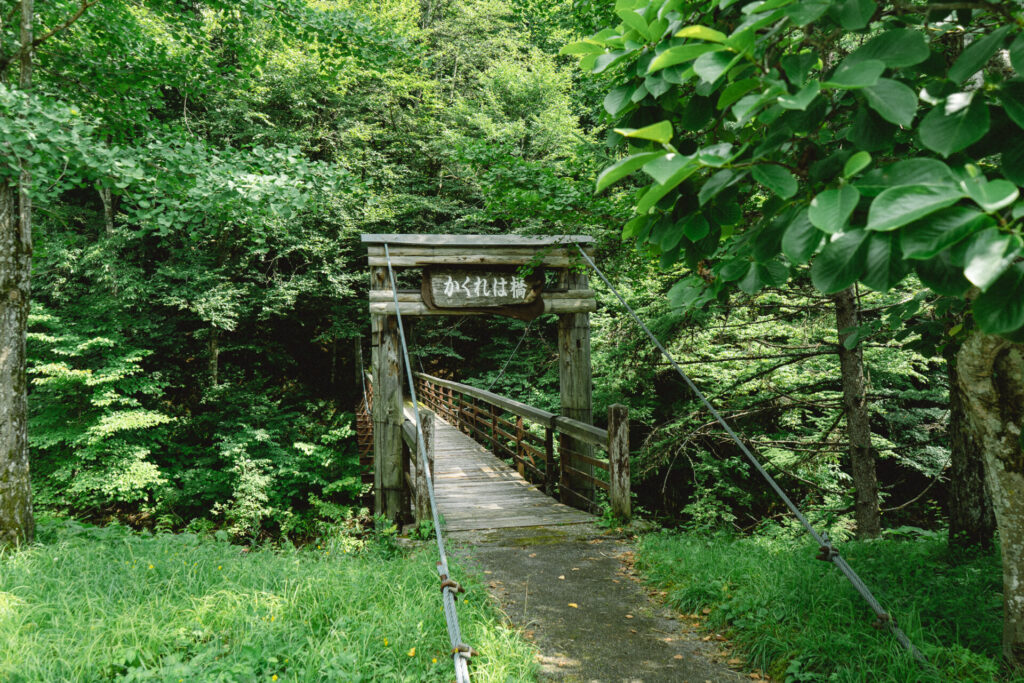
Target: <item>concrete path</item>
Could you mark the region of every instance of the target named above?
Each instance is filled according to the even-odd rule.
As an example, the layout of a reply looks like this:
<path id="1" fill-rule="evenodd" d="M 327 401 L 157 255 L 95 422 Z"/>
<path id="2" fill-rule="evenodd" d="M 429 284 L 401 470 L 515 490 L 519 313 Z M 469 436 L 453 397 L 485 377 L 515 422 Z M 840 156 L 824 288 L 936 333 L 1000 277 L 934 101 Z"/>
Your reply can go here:
<path id="1" fill-rule="evenodd" d="M 697 632 L 692 622 L 659 603 L 632 574 L 632 546 L 625 540 L 609 537 L 590 524 L 567 527 L 515 528 L 453 534 L 453 551 L 466 565 L 483 573 L 491 593 L 514 624 L 537 646 L 542 680 L 572 683 L 691 683 L 751 681 L 752 675 L 737 673 L 718 660 L 730 658 L 717 638 Z"/>

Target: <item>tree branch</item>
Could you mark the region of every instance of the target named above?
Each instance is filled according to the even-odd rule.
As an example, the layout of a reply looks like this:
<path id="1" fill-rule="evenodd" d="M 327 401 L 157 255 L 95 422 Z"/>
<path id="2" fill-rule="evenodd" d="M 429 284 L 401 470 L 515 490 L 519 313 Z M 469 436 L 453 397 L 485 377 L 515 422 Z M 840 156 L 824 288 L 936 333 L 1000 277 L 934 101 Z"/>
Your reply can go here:
<path id="1" fill-rule="evenodd" d="M 7 58 L 0 67 L 0 72 L 6 71 L 10 64 L 24 55 L 24 54 L 29 53 L 44 42 L 67 29 L 77 21 L 87 10 L 102 0 L 80 0 L 80 4 L 78 10 L 66 20 L 33 40 L 26 46 L 23 45 L 19 50 Z"/>

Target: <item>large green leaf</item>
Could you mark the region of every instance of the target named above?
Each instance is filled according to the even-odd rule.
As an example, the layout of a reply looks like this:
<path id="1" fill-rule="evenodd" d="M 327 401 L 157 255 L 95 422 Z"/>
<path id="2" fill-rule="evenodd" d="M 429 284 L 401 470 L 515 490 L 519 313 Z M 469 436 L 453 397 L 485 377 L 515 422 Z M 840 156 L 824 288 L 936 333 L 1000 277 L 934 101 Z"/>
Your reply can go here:
<path id="1" fill-rule="evenodd" d="M 787 199 L 796 194 L 798 187 L 797 179 L 785 168 L 772 164 L 760 164 L 753 167 L 752 175 L 755 180 L 768 188 L 781 198 Z"/>
<path id="2" fill-rule="evenodd" d="M 682 224 L 682 230 L 684 235 L 693 242 L 697 242 L 705 238 L 710 232 L 710 226 L 706 218 L 700 212 L 695 212 Z"/>
<path id="3" fill-rule="evenodd" d="M 930 51 L 922 30 L 916 29 L 904 29 L 891 30 L 874 37 L 847 57 L 846 61 L 879 60 L 883 62 L 890 68 L 900 68 L 914 65 L 924 61 L 929 57 Z"/>
<path id="4" fill-rule="evenodd" d="M 864 60 L 851 63 L 847 61 L 842 62 L 835 70 L 829 79 L 822 86 L 841 89 L 858 89 L 874 85 L 878 82 L 881 75 L 885 70 L 886 66 L 881 60 Z"/>
<path id="5" fill-rule="evenodd" d="M 788 269 L 776 260 L 765 263 L 753 263 L 739 283 L 739 288 L 748 294 L 753 294 L 765 286 L 782 286 L 788 279 Z"/>
<path id="6" fill-rule="evenodd" d="M 635 30 L 645 37 L 648 37 L 648 24 L 639 13 L 630 9 L 620 9 L 616 13 L 626 26 Z"/>
<path id="7" fill-rule="evenodd" d="M 1011 25 L 1006 25 L 981 38 L 977 39 L 966 48 L 960 55 L 949 70 L 948 79 L 954 83 L 960 83 L 982 69 L 999 47 L 1007 33 L 1011 29 Z"/>
<path id="8" fill-rule="evenodd" d="M 672 47 L 654 57 L 648 66 L 648 73 L 652 73 L 665 68 L 693 60 L 706 53 L 722 51 L 726 48 L 722 45 L 701 43 L 703 44 L 690 44 Z"/>
<path id="9" fill-rule="evenodd" d="M 761 85 L 761 79 L 757 78 L 750 78 L 734 82 L 723 90 L 718 100 L 716 107 L 720 110 L 727 108 L 741 98 L 747 93 Z"/>
<path id="10" fill-rule="evenodd" d="M 864 88 L 864 93 L 870 106 L 886 120 L 904 127 L 910 126 L 916 112 L 918 99 L 914 91 L 900 81 L 880 77 L 875 84 Z"/>
<path id="11" fill-rule="evenodd" d="M 964 275 L 973 284 L 985 291 L 1009 268 L 1019 255 L 1020 249 L 1020 239 L 1012 235 L 1002 232 L 996 227 L 991 227 L 974 234 L 967 246 L 964 258 Z"/>
<path id="12" fill-rule="evenodd" d="M 826 294 L 838 292 L 850 286 L 860 278 L 865 266 L 865 253 L 869 234 L 863 230 L 858 229 L 843 233 L 828 243 L 814 261 L 811 270 L 811 279 L 815 287 Z"/>
<path id="13" fill-rule="evenodd" d="M 868 213 L 867 229 L 873 231 L 888 231 L 913 222 L 929 214 L 952 205 L 963 197 L 963 192 L 958 188 L 951 186 L 919 185 L 907 185 L 886 189 L 873 200 Z"/>
<path id="14" fill-rule="evenodd" d="M 606 111 L 612 116 L 616 116 L 627 108 L 631 103 L 631 99 L 637 88 L 635 86 L 627 84 L 613 89 L 606 95 L 603 101 L 603 105 Z"/>
<path id="15" fill-rule="evenodd" d="M 1012 204 L 1019 197 L 1019 190 L 1014 184 L 1006 180 L 998 179 L 990 181 L 982 176 L 962 180 L 962 187 L 966 190 L 969 197 L 973 200 L 988 213 L 993 213 Z"/>
<path id="16" fill-rule="evenodd" d="M 602 171 L 597 179 L 595 192 L 600 192 L 607 187 L 639 169 L 652 160 L 668 156 L 665 152 L 649 152 L 629 156 L 613 164 Z"/>
<path id="17" fill-rule="evenodd" d="M 670 177 L 666 179 L 664 183 L 650 186 L 638 202 L 636 206 L 637 213 L 642 215 L 649 213 L 655 204 L 698 169 L 699 165 L 695 163 L 690 163 L 683 166 Z"/>
<path id="18" fill-rule="evenodd" d="M 660 184 L 664 185 L 665 183 L 670 182 L 671 178 L 688 164 L 692 163 L 694 158 L 674 153 L 660 155 L 651 161 L 643 166 L 643 171 Z"/>
<path id="19" fill-rule="evenodd" d="M 974 300 L 972 308 L 975 319 L 982 331 L 991 334 L 1007 334 L 1019 330 L 1024 324 L 1024 264 L 1015 264 L 1012 268 L 1008 269 L 989 290 L 981 294 Z"/>
<path id="20" fill-rule="evenodd" d="M 792 21 L 797 26 L 804 26 L 817 20 L 824 15 L 832 4 L 831 0 L 801 0 L 785 8 L 785 13 Z"/>
<path id="21" fill-rule="evenodd" d="M 829 10 L 830 16 L 844 29 L 849 31 L 858 30 L 867 26 L 877 7 L 877 3 L 872 0 L 841 0 L 831 3 Z"/>
<path id="22" fill-rule="evenodd" d="M 676 38 L 693 38 L 718 43 L 726 42 L 727 37 L 724 33 L 708 27 L 700 25 L 693 25 L 682 28 L 675 35 Z"/>
<path id="23" fill-rule="evenodd" d="M 806 208 L 798 212 L 786 228 L 781 241 L 782 251 L 791 262 L 795 264 L 805 263 L 814 253 L 822 242 L 823 233 L 810 222 Z"/>
<path id="24" fill-rule="evenodd" d="M 1000 167 L 1002 172 L 1005 177 L 1017 185 L 1024 185 L 1024 139 L 1016 135 L 1014 139 L 1004 141 L 1000 158 Z"/>
<path id="25" fill-rule="evenodd" d="M 707 83 L 713 83 L 719 79 L 733 64 L 734 57 L 732 53 L 724 52 L 710 52 L 702 55 L 695 60 L 693 68 L 695 72 L 701 80 Z"/>
<path id="26" fill-rule="evenodd" d="M 864 196 L 876 196 L 888 188 L 904 185 L 945 186 L 956 187 L 956 180 L 950 168 L 944 163 L 936 159 L 926 158 L 910 158 L 882 168 L 875 169 L 867 173 L 856 182 L 856 187 Z"/>
<path id="27" fill-rule="evenodd" d="M 869 165 L 872 160 L 870 153 L 863 151 L 859 151 L 851 156 L 845 163 L 843 169 L 843 178 L 849 178 L 857 174 Z"/>
<path id="28" fill-rule="evenodd" d="M 932 258 L 942 251 L 952 246 L 968 236 L 987 227 L 994 225 L 993 219 L 972 208 L 959 206 L 955 206 L 937 212 L 922 220 L 909 224 L 899 231 L 901 248 L 905 258 L 917 260 Z"/>
<path id="29" fill-rule="evenodd" d="M 702 186 L 698 194 L 699 204 L 703 206 L 717 195 L 728 186 L 739 179 L 734 171 L 727 169 L 723 169 L 712 175 Z"/>
<path id="30" fill-rule="evenodd" d="M 615 132 L 628 138 L 641 139 L 657 142 L 662 144 L 666 144 L 671 141 L 673 134 L 672 123 L 666 120 L 637 129 L 626 128 L 620 129 L 616 128 Z"/>
<path id="31" fill-rule="evenodd" d="M 1019 33 L 1012 43 L 1009 49 L 1009 54 L 1012 66 L 1018 74 L 1024 73 L 1024 33 Z"/>
<path id="32" fill-rule="evenodd" d="M 1004 82 L 999 91 L 999 97 L 1006 113 L 1015 124 L 1020 128 L 1024 128 L 1024 80 L 1016 79 Z"/>
<path id="33" fill-rule="evenodd" d="M 564 46 L 560 49 L 559 54 L 564 55 L 574 55 L 597 54 L 603 53 L 605 48 L 602 44 L 589 39 L 581 40 Z"/>
<path id="34" fill-rule="evenodd" d="M 818 194 L 811 202 L 809 208 L 809 218 L 812 224 L 823 231 L 832 234 L 838 233 L 844 230 L 849 219 L 860 199 L 860 194 L 854 187 L 847 185 L 837 189 L 826 190 Z"/>
<path id="35" fill-rule="evenodd" d="M 946 107 L 941 104 L 933 108 L 924 118 L 919 127 L 919 133 L 922 145 L 946 157 L 965 148 L 983 137 L 990 127 L 989 111 L 984 97 L 975 96 L 969 106 L 961 109 L 950 115 L 946 115 Z"/>
<path id="36" fill-rule="evenodd" d="M 962 268 L 955 265 L 952 261 L 950 250 L 943 250 L 931 259 L 916 261 L 915 269 L 919 277 L 924 284 L 940 295 L 959 297 L 963 295 L 971 286 L 970 282 L 964 277 Z"/>
<path id="37" fill-rule="evenodd" d="M 865 268 L 861 280 L 868 287 L 877 291 L 886 291 L 890 289 L 907 275 L 910 269 L 901 254 L 898 241 L 892 233 L 876 233 L 870 233 L 865 258 Z"/>
<path id="38" fill-rule="evenodd" d="M 778 101 L 779 105 L 785 109 L 804 111 L 821 91 L 821 83 L 814 79 L 794 95 L 784 94 L 779 96 Z"/>
<path id="39" fill-rule="evenodd" d="M 790 82 L 796 85 L 802 85 L 806 80 L 809 73 L 819 63 L 819 58 L 816 52 L 809 50 L 809 51 L 793 54 L 783 56 L 780 61 L 782 68 Z"/>

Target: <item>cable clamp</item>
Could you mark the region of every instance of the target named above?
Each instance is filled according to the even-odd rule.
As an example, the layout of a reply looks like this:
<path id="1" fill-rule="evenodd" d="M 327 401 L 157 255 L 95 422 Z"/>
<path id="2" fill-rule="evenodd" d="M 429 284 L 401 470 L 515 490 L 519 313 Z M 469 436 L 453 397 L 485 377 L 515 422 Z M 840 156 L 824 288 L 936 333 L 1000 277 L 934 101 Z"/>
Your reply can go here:
<path id="1" fill-rule="evenodd" d="M 829 544 L 820 546 L 816 559 L 826 562 L 832 562 L 835 558 L 839 556 L 839 552 Z"/>
<path id="2" fill-rule="evenodd" d="M 446 588 L 450 589 L 453 593 L 464 593 L 465 589 L 457 582 L 448 578 L 446 575 L 441 575 L 441 589 L 443 594 L 444 589 Z"/>
<path id="3" fill-rule="evenodd" d="M 452 649 L 452 654 L 460 657 L 468 661 L 473 657 L 479 655 L 479 653 L 465 643 L 460 643 Z"/>
<path id="4" fill-rule="evenodd" d="M 895 626 L 895 623 L 891 616 L 887 613 L 883 613 L 878 615 L 876 620 L 872 623 L 872 627 L 878 630 L 881 630 L 890 626 Z"/>

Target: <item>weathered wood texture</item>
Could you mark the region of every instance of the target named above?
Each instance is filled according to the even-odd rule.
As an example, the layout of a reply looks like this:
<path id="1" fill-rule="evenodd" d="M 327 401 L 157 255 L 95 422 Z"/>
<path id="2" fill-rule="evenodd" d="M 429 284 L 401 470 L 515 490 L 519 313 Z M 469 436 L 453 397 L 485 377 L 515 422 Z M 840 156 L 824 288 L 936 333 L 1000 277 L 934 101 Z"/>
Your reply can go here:
<path id="1" fill-rule="evenodd" d="M 391 316 L 373 315 L 371 319 L 374 389 L 373 417 L 374 455 L 374 504 L 375 514 L 381 514 L 396 522 L 402 514 L 403 483 L 401 428 L 403 418 L 403 396 L 401 386 L 400 344 L 396 319 Z M 371 289 L 382 289 L 389 286 L 387 268 L 371 268 Z"/>
<path id="2" fill-rule="evenodd" d="M 418 451 L 419 447 L 415 429 L 415 418 L 411 404 L 406 404 L 405 419 L 403 426 L 403 441 L 408 452 L 410 495 L 413 517 L 417 523 L 431 519 L 427 472 L 423 465 L 423 456 Z M 435 458 L 434 452 L 435 442 L 435 416 L 433 412 L 421 407 L 420 412 L 421 429 L 423 437 L 424 453 L 427 460 L 431 479 L 433 478 Z"/>
<path id="3" fill-rule="evenodd" d="M 426 269 L 423 276 L 423 297 L 428 305 L 445 308 L 495 307 L 529 304 L 539 296 L 544 284 L 543 275 L 527 279 L 510 270 L 453 268 Z"/>
<path id="4" fill-rule="evenodd" d="M 421 299 L 417 301 L 399 301 L 398 311 L 404 316 L 442 316 L 484 314 L 491 314 L 495 311 L 482 308 L 466 308 L 462 309 L 446 308 L 431 309 Z M 542 313 L 554 313 L 558 314 L 573 313 L 585 314 L 596 311 L 596 302 L 592 299 L 574 299 L 552 298 L 541 296 L 543 307 Z M 371 301 L 369 307 L 371 315 L 394 315 L 396 310 L 393 300 L 383 301 Z"/>
<path id="5" fill-rule="evenodd" d="M 592 425 L 592 387 L 589 315 L 585 313 L 561 313 L 558 319 L 558 337 L 561 415 L 588 425 Z M 594 498 L 593 467 L 578 456 L 593 457 L 591 444 L 563 431 L 561 456 L 563 491 L 570 489 L 583 498 L 590 499 Z M 559 286 L 569 290 L 588 289 L 588 279 L 586 273 L 567 270 L 560 272 Z"/>
<path id="6" fill-rule="evenodd" d="M 580 235 L 536 236 L 529 237 L 508 235 L 433 235 L 411 234 L 362 234 L 361 241 L 366 244 L 405 246 L 414 246 L 437 247 L 441 246 L 460 247 L 541 247 L 554 245 L 593 244 L 594 237 Z"/>
<path id="7" fill-rule="evenodd" d="M 631 515 L 630 486 L 629 435 L 628 407 L 620 404 L 614 404 L 608 408 L 608 444 L 610 487 L 609 497 L 613 514 L 622 519 L 629 519 Z"/>
<path id="8" fill-rule="evenodd" d="M 437 418 L 434 444 L 435 460 L 435 495 L 445 529 L 449 532 L 503 528 L 576 524 L 592 522 L 594 517 L 559 503 L 545 494 L 472 439 L 444 421 Z"/>

